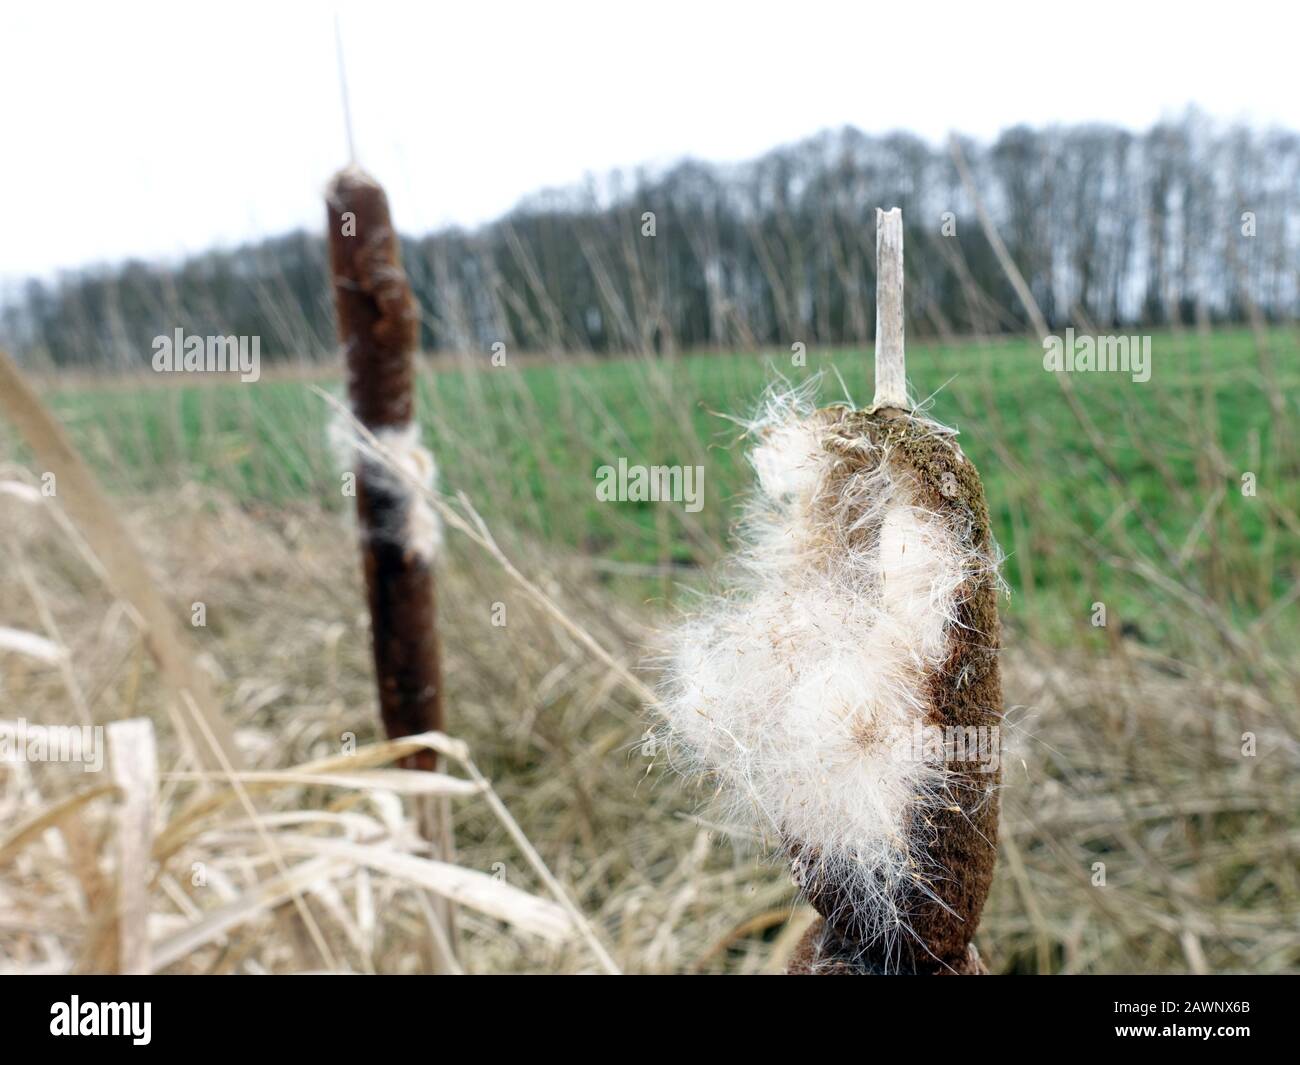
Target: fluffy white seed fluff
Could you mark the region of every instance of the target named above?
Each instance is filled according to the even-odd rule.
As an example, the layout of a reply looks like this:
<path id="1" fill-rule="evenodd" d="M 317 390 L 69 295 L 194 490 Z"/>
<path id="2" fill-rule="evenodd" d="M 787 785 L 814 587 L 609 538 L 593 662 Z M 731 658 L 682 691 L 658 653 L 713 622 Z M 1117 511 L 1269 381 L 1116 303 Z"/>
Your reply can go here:
<path id="1" fill-rule="evenodd" d="M 907 924 L 898 890 L 910 882 L 925 891 L 925 879 L 943 872 L 924 868 L 918 836 L 926 811 L 950 801 L 944 767 L 915 753 L 916 726 L 924 723 L 927 703 L 924 679 L 947 658 L 960 594 L 968 579 L 990 564 L 969 545 L 970 533 L 920 504 L 914 486 L 892 468 L 876 445 L 864 437 L 847 442 L 867 459 L 846 477 L 842 459 L 825 447 L 829 435 L 845 431 L 824 413 L 816 414 L 797 396 L 774 396 L 752 429 L 758 441 L 750 457 L 757 476 L 727 594 L 711 599 L 673 634 L 662 700 L 669 749 L 685 770 L 709 774 L 731 818 L 749 824 L 796 853 L 795 878 L 806 886 L 820 879 L 840 886 L 864 937 L 890 937 Z"/>
<path id="2" fill-rule="evenodd" d="M 379 429 L 373 433 L 374 442 L 361 438 L 352 420 L 340 414 L 331 423 L 329 432 L 332 448 L 341 463 L 348 469 L 363 462 L 367 479 L 388 494 L 405 500 L 405 520 L 400 528 L 381 530 L 381 535 L 389 537 L 426 563 L 434 558 L 441 546 L 443 533 L 441 520 L 421 489 L 432 490 L 436 487 L 438 470 L 432 452 L 422 445 L 420 427 L 414 420 L 403 427 Z"/>

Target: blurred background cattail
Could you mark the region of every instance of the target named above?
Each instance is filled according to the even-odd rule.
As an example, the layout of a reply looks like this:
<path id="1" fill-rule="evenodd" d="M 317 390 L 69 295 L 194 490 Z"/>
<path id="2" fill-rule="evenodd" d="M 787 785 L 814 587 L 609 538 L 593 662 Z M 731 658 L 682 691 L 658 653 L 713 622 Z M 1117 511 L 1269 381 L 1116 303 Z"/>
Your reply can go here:
<path id="1" fill-rule="evenodd" d="M 330 259 L 339 337 L 348 376 L 348 393 L 352 414 L 376 446 L 356 450 L 355 496 L 372 629 L 372 640 L 381 712 L 387 734 L 394 738 L 443 729 L 443 703 L 435 613 L 433 559 L 442 530 L 417 488 L 434 483 L 434 459 L 423 446 L 415 413 L 415 357 L 419 311 L 410 293 L 386 196 L 380 184 L 354 166 L 335 176 L 327 194 Z M 422 751 L 410 760 L 421 769 L 436 766 L 435 751 Z M 356 437 L 346 426 L 339 435 Z"/>

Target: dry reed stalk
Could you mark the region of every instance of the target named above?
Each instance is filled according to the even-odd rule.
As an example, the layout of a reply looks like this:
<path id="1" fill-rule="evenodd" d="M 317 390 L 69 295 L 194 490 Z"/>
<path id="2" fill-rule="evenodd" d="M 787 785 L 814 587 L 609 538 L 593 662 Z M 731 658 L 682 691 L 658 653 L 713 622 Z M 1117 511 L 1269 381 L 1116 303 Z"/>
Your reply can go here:
<path id="1" fill-rule="evenodd" d="M 148 920 L 150 907 L 148 895 L 158 788 L 158 764 L 152 722 L 144 717 L 110 723 L 107 734 L 113 781 L 119 790 L 120 800 L 116 810 L 118 867 L 116 940 L 117 938 L 117 972 L 137 975 L 151 972 Z"/>

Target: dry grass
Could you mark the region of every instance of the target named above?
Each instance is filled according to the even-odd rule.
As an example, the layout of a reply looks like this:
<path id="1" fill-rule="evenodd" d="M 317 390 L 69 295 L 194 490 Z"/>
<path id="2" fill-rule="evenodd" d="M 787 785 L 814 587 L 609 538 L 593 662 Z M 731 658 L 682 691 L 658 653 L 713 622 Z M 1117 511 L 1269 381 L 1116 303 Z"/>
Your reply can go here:
<path id="1" fill-rule="evenodd" d="M 454 890 L 425 865 L 399 777 L 348 778 L 394 758 L 377 740 L 366 625 L 350 529 L 342 517 L 303 507 L 255 512 L 189 487 L 124 506 L 131 529 L 176 604 L 206 603 L 208 625 L 194 634 L 252 773 L 241 786 L 195 773 L 169 725 L 158 677 L 131 621 L 42 505 L 5 506 L 0 533 L 11 566 L 22 566 L 34 579 L 0 584 L 0 622 L 26 621 L 67 647 L 71 667 L 5 654 L 0 718 L 75 723 L 81 704 L 97 724 L 144 715 L 157 724 L 160 781 L 147 906 L 152 955 L 166 972 L 422 971 L 428 960 L 427 889 Z M 1009 726 L 1002 857 L 978 944 L 995 971 L 1293 971 L 1300 967 L 1300 759 L 1294 691 L 1264 657 L 1251 684 L 1218 646 L 1178 663 L 1120 637 L 1104 652 L 1040 651 L 1013 634 L 1005 661 Z M 626 678 L 531 600 L 489 555 L 457 536 L 443 565 L 443 613 L 447 618 L 448 724 L 622 971 L 777 971 L 806 919 L 785 873 L 700 811 L 700 799 L 671 778 L 645 738 L 647 722 Z M 115 828 L 124 798 L 75 766 L 0 765 L 0 965 L 19 971 L 115 968 L 123 957 L 113 907 L 125 855 Z M 600 962 L 465 767 L 453 759 L 455 827 L 459 866 L 528 894 L 462 906 L 460 956 L 468 972 L 600 971 Z M 534 554 L 513 561 L 619 664 L 641 660 L 659 617 L 614 600 L 585 569 Z M 1242 757 L 1242 732 L 1255 733 L 1257 756 Z M 1095 862 L 1105 862 L 1105 887 L 1093 885 Z M 362 753 L 340 761 L 351 733 Z M 505 603 L 505 627 L 492 625 L 495 604 Z M 284 776 L 310 767 L 311 783 Z"/>

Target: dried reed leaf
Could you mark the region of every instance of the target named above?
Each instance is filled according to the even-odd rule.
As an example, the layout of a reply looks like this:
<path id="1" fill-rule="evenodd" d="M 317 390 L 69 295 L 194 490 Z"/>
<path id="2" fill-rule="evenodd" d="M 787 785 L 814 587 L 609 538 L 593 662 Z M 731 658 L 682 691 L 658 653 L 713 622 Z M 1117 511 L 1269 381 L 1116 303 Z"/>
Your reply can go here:
<path id="1" fill-rule="evenodd" d="M 74 793 L 43 809 L 18 826 L 0 841 L 0 866 L 25 846 L 42 835 L 48 829 L 54 827 L 61 821 L 95 799 L 114 793 L 115 787 L 109 784 L 100 784 Z"/>
<path id="2" fill-rule="evenodd" d="M 467 745 L 440 732 L 427 733 L 366 745 L 349 754 L 338 755 L 301 764 L 289 772 L 301 774 L 329 774 L 340 770 L 356 771 L 399 760 L 421 750 L 434 750 L 465 765 L 469 758 Z M 188 807 L 172 818 L 158 838 L 155 849 L 155 858 L 162 862 L 189 838 L 201 831 L 199 823 L 237 798 L 235 790 L 229 787 L 197 799 Z M 221 778 L 228 781 L 230 775 L 222 773 Z M 259 785 L 253 784 L 250 790 L 256 790 Z"/>
<path id="3" fill-rule="evenodd" d="M 439 772 L 428 772 L 398 769 L 371 769 L 350 773 L 309 773 L 291 770 L 280 771 L 241 772 L 230 775 L 181 773 L 168 775 L 168 779 L 234 780 L 256 787 L 306 786 L 323 786 L 365 790 L 380 789 L 400 794 L 457 797 L 476 795 L 483 791 L 481 785 Z"/>
<path id="4" fill-rule="evenodd" d="M 121 796 L 116 812 L 118 859 L 118 968 L 121 973 L 146 974 L 150 971 L 148 930 L 150 866 L 158 780 L 156 748 L 153 725 L 148 719 L 137 718 L 111 723 L 107 729 L 110 769 Z"/>
<path id="5" fill-rule="evenodd" d="M 480 872 L 396 851 L 389 847 L 331 839 L 280 836 L 279 841 L 285 849 L 302 850 L 346 859 L 354 863 L 428 889 L 454 902 L 482 912 L 552 942 L 560 942 L 569 938 L 574 930 L 573 922 L 562 907 Z"/>
<path id="6" fill-rule="evenodd" d="M 32 505 L 39 505 L 43 498 L 38 490 L 32 485 L 19 481 L 0 481 L 0 495 L 5 495 L 15 498 Z"/>
<path id="7" fill-rule="evenodd" d="M 142 555 L 69 437 L 7 353 L 0 349 L 0 407 L 15 426 L 46 471 L 55 474 L 58 500 L 107 572 L 117 593 L 132 606 L 144 632 L 145 643 L 177 698 L 188 692 L 228 764 L 239 767 L 242 763 L 229 727 L 212 693 L 208 679 L 196 663 L 189 644 L 147 568 Z M 220 770 L 222 760 L 204 743 L 195 743 L 193 753 L 202 766 Z"/>
<path id="8" fill-rule="evenodd" d="M 350 863 L 330 858 L 320 858 L 305 862 L 263 882 L 231 903 L 211 913 L 195 924 L 153 945 L 150 971 L 157 972 L 173 964 L 198 949 L 220 938 L 233 928 L 255 917 L 272 911 L 285 901 L 311 889 L 312 885 L 322 880 L 330 879 L 345 872 L 351 867 Z"/>
<path id="9" fill-rule="evenodd" d="M 67 656 L 67 650 L 53 641 L 33 633 L 0 625 L 0 650 L 14 652 L 50 664 L 57 664 Z"/>

